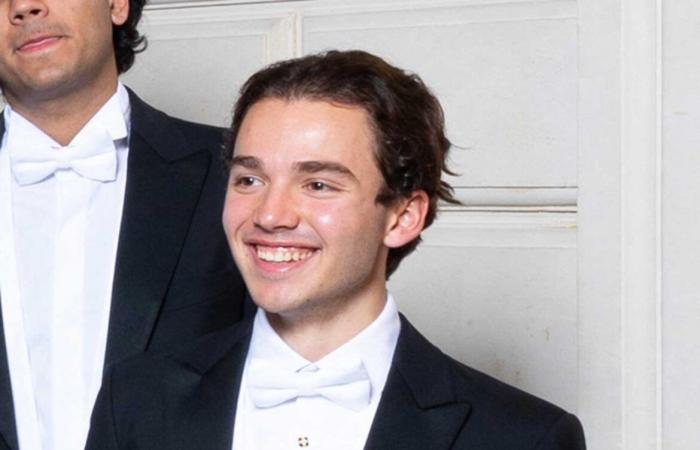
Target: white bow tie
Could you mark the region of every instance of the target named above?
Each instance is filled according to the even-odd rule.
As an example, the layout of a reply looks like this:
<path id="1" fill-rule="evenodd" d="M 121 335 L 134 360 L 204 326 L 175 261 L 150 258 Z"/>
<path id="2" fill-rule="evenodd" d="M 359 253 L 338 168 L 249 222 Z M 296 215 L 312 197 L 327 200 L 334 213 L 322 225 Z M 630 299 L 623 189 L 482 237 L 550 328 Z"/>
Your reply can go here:
<path id="1" fill-rule="evenodd" d="M 86 178 L 104 182 L 116 180 L 117 160 L 116 150 L 113 140 L 106 131 L 91 134 L 87 141 L 90 145 L 72 145 L 62 148 L 55 147 L 24 149 L 18 153 L 14 148 L 10 155 L 12 171 L 19 185 L 33 184 L 42 181 L 61 169 L 70 169 Z"/>
<path id="2" fill-rule="evenodd" d="M 252 358 L 248 370 L 248 389 L 251 399 L 257 408 L 269 408 L 300 397 L 321 396 L 343 407 L 358 411 L 370 404 L 371 384 L 367 373 L 361 361 L 356 362 L 339 368 L 325 368 L 314 371 L 295 372 L 281 368 L 265 360 Z"/>

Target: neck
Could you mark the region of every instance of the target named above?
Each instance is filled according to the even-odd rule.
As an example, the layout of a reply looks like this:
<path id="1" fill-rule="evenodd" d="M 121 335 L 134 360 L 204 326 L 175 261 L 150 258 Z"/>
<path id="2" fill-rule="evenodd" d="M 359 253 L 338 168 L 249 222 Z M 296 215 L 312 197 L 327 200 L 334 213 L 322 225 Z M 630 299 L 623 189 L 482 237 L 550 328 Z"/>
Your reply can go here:
<path id="1" fill-rule="evenodd" d="M 268 320 L 275 331 L 293 350 L 306 359 L 312 362 L 318 361 L 350 340 L 370 325 L 381 313 L 386 303 L 386 289 L 383 284 L 381 288 L 354 301 L 350 301 L 346 299 L 335 301 L 333 305 L 306 309 L 293 314 L 282 314 L 266 313 Z"/>
<path id="2" fill-rule="evenodd" d="M 116 73 L 113 78 L 104 82 L 100 85 L 88 86 L 56 96 L 36 97 L 30 95 L 21 97 L 15 96 L 8 92 L 5 97 L 13 110 L 20 114 L 35 125 L 60 145 L 68 145 L 83 127 L 116 92 L 117 84 Z"/>

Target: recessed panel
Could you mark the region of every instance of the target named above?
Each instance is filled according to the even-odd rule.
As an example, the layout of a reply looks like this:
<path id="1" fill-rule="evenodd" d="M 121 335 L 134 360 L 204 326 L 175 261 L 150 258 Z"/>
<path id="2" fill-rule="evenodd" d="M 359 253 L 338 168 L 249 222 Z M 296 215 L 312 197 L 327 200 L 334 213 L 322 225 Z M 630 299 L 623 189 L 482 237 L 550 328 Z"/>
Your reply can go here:
<path id="1" fill-rule="evenodd" d="M 264 64 L 264 48 L 265 40 L 263 36 L 239 36 L 222 38 L 151 40 L 148 51 L 138 56 L 137 63 L 125 78 L 125 82 L 147 101 L 152 103 L 169 114 L 188 120 L 224 126 L 229 124 L 233 102 L 240 86 L 250 74 Z"/>
<path id="2" fill-rule="evenodd" d="M 223 126 L 229 126 L 232 107 L 240 87 L 249 76 L 276 57 L 278 53 L 290 53 L 293 25 L 288 12 L 259 12 L 234 5 L 224 6 L 159 10 L 149 10 L 140 27 L 148 40 L 148 49 L 137 56 L 135 65 L 124 77 L 125 82 L 150 103 L 170 114 L 189 120 Z"/>
<path id="3" fill-rule="evenodd" d="M 373 52 L 406 69 L 417 72 L 437 94 L 445 108 L 449 136 L 455 145 L 452 155 L 455 169 L 461 174 L 456 183 L 461 186 L 479 187 L 522 186 L 572 187 L 576 185 L 577 138 L 576 115 L 577 81 L 576 54 L 576 19 L 562 16 L 538 18 L 537 3 L 533 3 L 531 14 L 525 14 L 521 5 L 516 18 L 508 15 L 509 9 L 498 4 L 491 8 L 483 6 L 473 11 L 473 7 L 454 8 L 451 15 L 443 9 L 422 9 L 413 14 L 397 11 L 307 17 L 304 21 L 304 52 L 309 53 L 332 48 L 359 48 Z"/>
<path id="4" fill-rule="evenodd" d="M 457 247 L 432 247 L 428 241 L 402 263 L 390 283 L 390 289 L 407 318 L 427 337 L 448 354 L 466 364 L 573 411 L 577 410 L 577 350 L 576 249 Z"/>

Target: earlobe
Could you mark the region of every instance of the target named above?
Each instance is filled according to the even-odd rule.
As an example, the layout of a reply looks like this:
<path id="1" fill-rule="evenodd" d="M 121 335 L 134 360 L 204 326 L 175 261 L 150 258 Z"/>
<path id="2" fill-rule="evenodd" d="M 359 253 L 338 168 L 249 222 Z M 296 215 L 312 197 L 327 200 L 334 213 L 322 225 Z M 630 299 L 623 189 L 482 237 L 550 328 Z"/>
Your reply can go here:
<path id="1" fill-rule="evenodd" d="M 384 239 L 384 243 L 387 247 L 392 248 L 400 247 L 412 241 L 419 236 L 423 229 L 429 205 L 429 198 L 423 190 L 414 192 L 407 198 L 399 200 L 395 207 L 395 213 L 391 221 L 388 225 L 388 229 Z"/>
<path id="2" fill-rule="evenodd" d="M 110 0 L 110 6 L 111 20 L 113 24 L 117 26 L 122 25 L 126 22 L 129 14 L 129 0 Z"/>

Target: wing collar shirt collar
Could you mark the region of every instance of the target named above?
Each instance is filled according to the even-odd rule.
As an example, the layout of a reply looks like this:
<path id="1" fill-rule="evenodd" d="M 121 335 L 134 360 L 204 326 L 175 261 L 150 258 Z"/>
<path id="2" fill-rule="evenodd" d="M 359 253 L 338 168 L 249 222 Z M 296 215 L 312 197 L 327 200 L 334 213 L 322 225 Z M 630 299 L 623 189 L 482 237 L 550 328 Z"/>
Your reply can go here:
<path id="1" fill-rule="evenodd" d="M 400 330 L 400 321 L 396 304 L 392 296 L 388 294 L 386 303 L 381 313 L 369 326 L 343 345 L 315 363 L 306 360 L 287 345 L 272 328 L 264 312 L 259 309 L 256 315 L 240 391 L 234 431 L 234 448 L 255 448 L 278 449 L 297 448 L 306 444 L 313 448 L 341 450 L 358 450 L 363 448 L 389 373 Z M 370 397 L 366 407 L 358 411 L 338 406 L 322 397 L 303 397 L 269 408 L 257 408 L 249 395 L 250 384 L 256 381 L 248 378 L 252 360 L 268 361 L 287 372 L 293 372 L 334 370 L 338 367 L 347 366 L 349 361 L 360 361 L 366 371 L 370 386 Z"/>
<path id="2" fill-rule="evenodd" d="M 118 83 L 116 92 L 88 122 L 68 146 L 61 146 L 9 106 L 4 111 L 6 130 L 0 149 L 0 232 L 11 248 L 7 251 L 9 258 L 0 264 L 2 279 L 2 311 L 19 443 L 22 449 L 49 448 L 56 450 L 72 450 L 83 447 L 89 424 L 90 413 L 100 384 L 105 352 L 114 268 L 125 193 L 130 112 L 129 96 L 124 86 Z M 97 179 L 65 166 L 25 183 L 12 174 L 11 166 L 17 160 L 34 160 L 37 153 L 88 153 L 94 146 L 104 146 L 111 152 L 114 164 L 109 177 Z"/>

